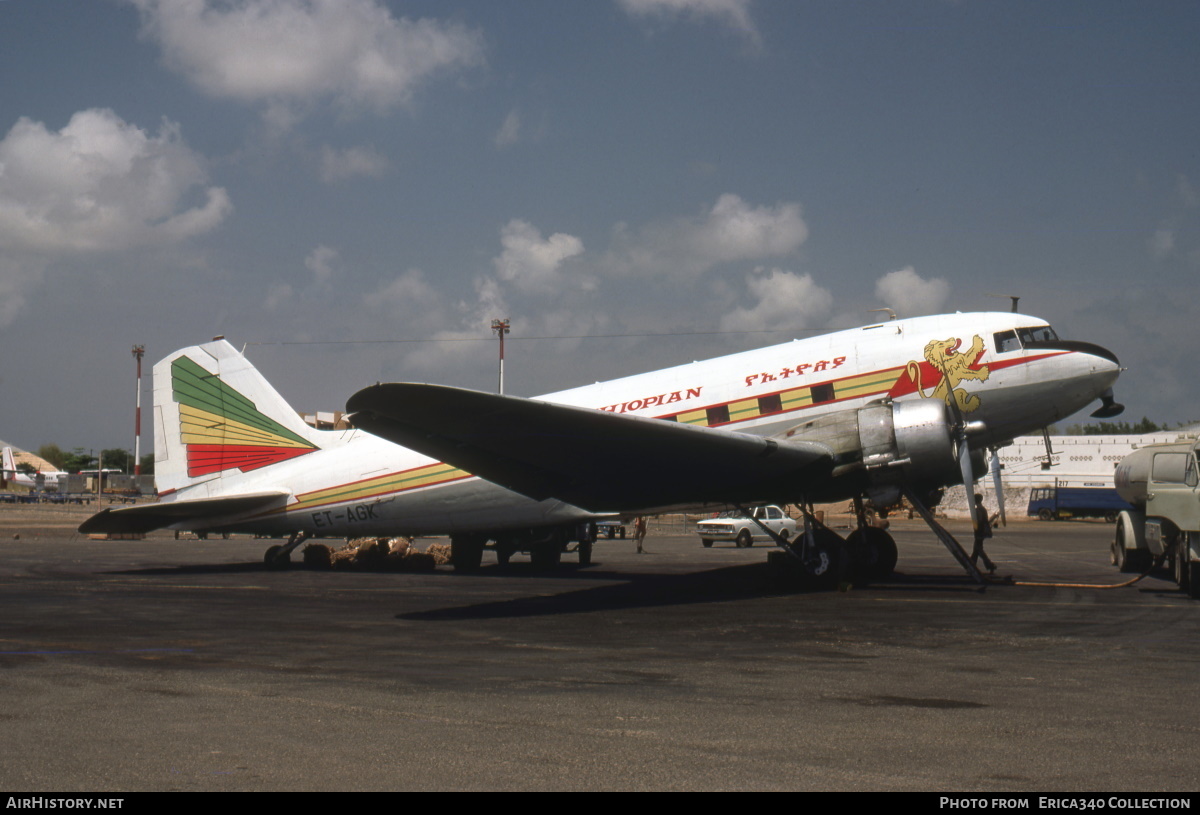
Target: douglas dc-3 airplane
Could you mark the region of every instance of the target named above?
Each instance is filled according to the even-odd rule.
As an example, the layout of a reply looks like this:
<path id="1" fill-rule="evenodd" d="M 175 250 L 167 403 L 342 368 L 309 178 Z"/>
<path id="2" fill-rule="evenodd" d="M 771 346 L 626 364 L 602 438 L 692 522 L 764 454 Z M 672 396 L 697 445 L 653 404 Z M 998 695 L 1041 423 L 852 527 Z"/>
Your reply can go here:
<path id="1" fill-rule="evenodd" d="M 154 367 L 157 504 L 105 510 L 82 524 L 81 532 L 142 532 L 158 528 L 290 535 L 289 542 L 269 549 L 266 562 L 280 566 L 306 537 L 449 534 L 455 569 L 478 569 L 485 544 L 492 540 L 501 563 L 519 548 L 530 551 L 536 564 L 555 565 L 566 542 L 579 539 L 581 561 L 590 554 L 590 539 L 577 531 L 598 519 L 679 509 L 714 509 L 762 503 L 796 503 L 805 514 L 805 530 L 771 559 L 816 579 L 843 570 L 847 560 L 874 578 L 889 575 L 897 560 L 890 535 L 862 522 L 846 541 L 818 524 L 810 511 L 813 502 L 870 498 L 879 507 L 908 497 L 938 532 L 924 505 L 943 486 L 971 481 L 984 470 L 982 452 L 1072 414 L 1097 398 L 1103 400 L 1094 417 L 1120 414 L 1111 389 L 1120 369 L 1116 356 L 1097 345 L 1060 339 L 1044 320 L 1012 313 L 971 313 L 891 321 L 549 394 L 535 400 L 427 384 L 378 384 L 355 393 L 346 404 L 353 430 L 319 430 L 308 427 L 247 360 L 223 339 L 175 352 Z M 946 543 L 968 572 L 979 577 L 957 544 Z"/>

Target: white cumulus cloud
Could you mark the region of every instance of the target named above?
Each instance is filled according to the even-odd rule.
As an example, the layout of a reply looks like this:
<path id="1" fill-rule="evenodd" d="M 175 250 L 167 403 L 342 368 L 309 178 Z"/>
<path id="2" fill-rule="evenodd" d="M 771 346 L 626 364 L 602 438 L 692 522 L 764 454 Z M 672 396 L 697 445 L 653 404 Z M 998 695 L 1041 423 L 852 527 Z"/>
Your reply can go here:
<path id="1" fill-rule="evenodd" d="M 224 188 L 203 186 L 208 178 L 201 159 L 182 142 L 178 126 L 164 121 L 156 136 L 124 121 L 110 110 L 94 109 L 76 113 L 58 133 L 48 130 L 44 124 L 21 117 L 0 143 L 0 246 L 7 250 L 47 254 L 113 250 L 179 241 L 212 230 L 232 209 Z M 188 208 L 185 204 L 199 187 L 205 202 Z"/>
<path id="2" fill-rule="evenodd" d="M 376 0 L 241 0 L 227 3 L 216 0 L 128 0 L 142 12 L 143 33 L 161 47 L 166 64 L 208 95 L 249 102 L 304 103 L 331 98 L 346 106 L 384 110 L 407 101 L 421 83 L 438 73 L 478 65 L 483 61 L 483 36 L 458 23 L 393 17 L 386 5 Z"/>
<path id="3" fill-rule="evenodd" d="M 688 17 L 699 20 L 712 19 L 727 26 L 755 42 L 759 40 L 759 34 L 750 13 L 751 0 L 618 0 L 618 5 L 630 15 L 643 18 L 673 19 L 679 17 Z"/>
<path id="4" fill-rule="evenodd" d="M 501 148 L 510 146 L 518 142 L 521 135 L 521 119 L 519 113 L 514 110 L 509 112 L 497 133 L 493 139 L 494 145 Z"/>
<path id="5" fill-rule="evenodd" d="M 884 275 L 876 282 L 875 295 L 883 305 L 895 311 L 898 317 L 908 317 L 938 313 L 942 310 L 949 297 L 950 286 L 948 282 L 940 278 L 924 279 L 910 266 Z"/>
<path id="6" fill-rule="evenodd" d="M 530 290 L 557 289 L 563 279 L 560 270 L 564 260 L 583 254 L 584 248 L 580 238 L 563 233 L 556 233 L 544 239 L 539 230 L 527 222 L 513 218 L 501 231 L 502 253 L 493 261 L 499 280 L 512 283 L 521 289 Z"/>
<path id="7" fill-rule="evenodd" d="M 379 178 L 391 168 L 391 162 L 382 154 L 370 147 L 352 147 L 339 150 L 326 146 L 322 150 L 319 169 L 320 179 L 326 183 L 335 183 L 357 177 L 366 177 Z"/>
<path id="8" fill-rule="evenodd" d="M 781 203 L 775 206 L 751 206 L 737 195 L 728 193 L 721 195 L 712 208 L 700 217 L 650 225 L 635 233 L 623 225 L 618 227 L 605 265 L 612 273 L 648 276 L 660 275 L 698 277 L 719 264 L 787 256 L 796 251 L 809 236 L 798 203 Z"/>
<path id="9" fill-rule="evenodd" d="M 826 320 L 832 308 L 834 298 L 828 290 L 816 284 L 809 274 L 800 275 L 776 268 L 764 273 L 760 270 L 747 277 L 747 289 L 755 301 L 751 307 L 740 307 L 722 316 L 719 329 L 724 332 L 782 329 L 803 327 Z"/>

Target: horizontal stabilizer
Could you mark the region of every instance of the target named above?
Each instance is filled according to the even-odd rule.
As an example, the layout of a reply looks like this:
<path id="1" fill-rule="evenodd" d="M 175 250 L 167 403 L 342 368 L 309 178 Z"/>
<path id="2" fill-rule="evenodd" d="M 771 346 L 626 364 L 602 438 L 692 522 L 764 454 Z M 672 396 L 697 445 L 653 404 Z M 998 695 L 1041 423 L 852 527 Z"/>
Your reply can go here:
<path id="1" fill-rule="evenodd" d="M 435 385 L 393 383 L 372 386 L 353 395 L 346 405 L 353 425 L 537 500 L 555 498 L 592 511 L 630 512 L 648 508 L 694 504 L 796 500 L 796 485 L 824 477 L 830 470 L 831 450 L 823 444 L 781 442 L 743 433 L 544 402 Z"/>
<path id="2" fill-rule="evenodd" d="M 256 493 L 191 500 L 181 500 L 128 507 L 104 509 L 81 524 L 78 531 L 85 534 L 98 533 L 143 533 L 182 522 L 221 518 L 276 506 L 283 507 L 290 494 L 286 489 Z"/>

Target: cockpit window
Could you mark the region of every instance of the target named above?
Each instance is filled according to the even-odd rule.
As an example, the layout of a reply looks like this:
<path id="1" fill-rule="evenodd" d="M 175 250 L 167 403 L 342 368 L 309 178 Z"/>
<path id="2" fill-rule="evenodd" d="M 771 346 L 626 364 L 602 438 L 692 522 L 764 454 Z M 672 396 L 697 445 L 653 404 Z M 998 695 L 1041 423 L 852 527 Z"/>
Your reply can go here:
<path id="1" fill-rule="evenodd" d="M 1002 353 L 1012 351 L 1019 350 L 1021 346 L 1016 335 L 1016 331 L 1011 330 L 994 334 L 995 348 L 997 353 Z"/>
<path id="2" fill-rule="evenodd" d="M 1001 353 L 1019 350 L 1023 347 L 1032 343 L 1057 341 L 1058 337 L 1052 328 L 1048 325 L 1044 326 L 1029 327 L 994 333 L 994 342 L 997 353 Z"/>
<path id="3" fill-rule="evenodd" d="M 1021 328 L 1016 330 L 1023 344 L 1028 344 L 1034 342 L 1053 342 L 1058 340 L 1057 335 L 1051 327 L 1047 325 L 1028 328 Z"/>

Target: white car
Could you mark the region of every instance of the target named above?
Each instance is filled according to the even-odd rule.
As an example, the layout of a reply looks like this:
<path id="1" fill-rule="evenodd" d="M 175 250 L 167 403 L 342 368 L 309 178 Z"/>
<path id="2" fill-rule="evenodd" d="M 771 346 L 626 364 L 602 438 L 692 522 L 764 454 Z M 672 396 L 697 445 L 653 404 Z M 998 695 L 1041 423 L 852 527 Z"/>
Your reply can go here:
<path id="1" fill-rule="evenodd" d="M 739 548 L 751 547 L 754 542 L 773 542 L 772 538 L 749 517 L 736 510 L 723 513 L 715 518 L 698 522 L 697 531 L 704 547 L 711 547 L 714 541 L 734 541 Z M 751 508 L 748 514 L 787 540 L 796 534 L 797 522 L 789 517 L 777 506 L 769 505 Z"/>

